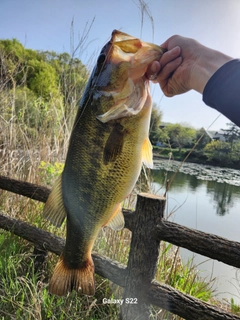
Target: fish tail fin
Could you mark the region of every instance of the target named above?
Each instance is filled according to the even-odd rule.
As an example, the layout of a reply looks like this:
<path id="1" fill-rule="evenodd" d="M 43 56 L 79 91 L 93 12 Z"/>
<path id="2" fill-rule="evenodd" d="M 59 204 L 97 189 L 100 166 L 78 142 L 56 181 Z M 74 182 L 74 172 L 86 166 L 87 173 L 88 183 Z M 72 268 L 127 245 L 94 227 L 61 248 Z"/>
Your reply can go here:
<path id="1" fill-rule="evenodd" d="M 94 265 L 91 257 L 85 262 L 85 266 L 77 269 L 71 269 L 66 265 L 62 255 L 55 268 L 51 279 L 49 285 L 49 292 L 56 295 L 61 296 L 66 295 L 73 290 L 88 295 L 94 295 L 95 291 Z"/>

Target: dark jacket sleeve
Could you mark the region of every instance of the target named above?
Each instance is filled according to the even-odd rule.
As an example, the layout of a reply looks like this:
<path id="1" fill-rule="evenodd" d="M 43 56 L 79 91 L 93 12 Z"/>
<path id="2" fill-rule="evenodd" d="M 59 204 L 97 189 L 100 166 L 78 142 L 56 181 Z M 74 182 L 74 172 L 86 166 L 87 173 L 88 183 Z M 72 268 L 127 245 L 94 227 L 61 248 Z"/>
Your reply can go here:
<path id="1" fill-rule="evenodd" d="M 230 61 L 225 64 L 214 73 L 207 83 L 204 89 L 203 94 L 203 101 L 209 106 L 217 110 L 228 118 L 238 126 L 240 127 L 240 59 L 236 59 Z"/>

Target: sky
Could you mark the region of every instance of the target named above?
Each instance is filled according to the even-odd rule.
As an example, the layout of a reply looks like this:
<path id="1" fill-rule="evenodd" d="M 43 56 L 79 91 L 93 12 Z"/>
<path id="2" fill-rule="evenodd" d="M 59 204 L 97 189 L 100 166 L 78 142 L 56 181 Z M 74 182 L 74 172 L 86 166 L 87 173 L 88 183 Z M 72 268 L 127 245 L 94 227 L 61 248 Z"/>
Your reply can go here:
<path id="1" fill-rule="evenodd" d="M 141 0 L 28 0 L 0 0 L 0 39 L 8 39 L 17 38 L 27 49 L 56 51 L 57 53 L 66 52 L 72 54 L 80 39 L 86 34 L 85 30 L 91 27 L 87 37 L 80 49 L 76 51 L 75 56 L 79 58 L 91 68 L 95 62 L 102 47 L 110 38 L 112 30 L 117 29 L 148 42 L 159 44 L 163 43 L 166 39 L 175 34 L 193 38 L 207 46 L 225 53 L 235 58 L 240 58 L 240 0 L 145 0 L 151 19 L 145 14 L 142 21 L 140 6 Z M 186 123 L 196 128 L 204 127 L 215 131 L 225 127 L 230 121 L 222 115 L 216 120 L 219 114 L 217 111 L 205 105 L 202 101 L 202 96 L 198 93 L 193 91 L 170 98 L 165 97 L 158 85 L 151 85 L 151 89 L 153 100 L 163 112 L 163 121 L 174 123 Z M 70 28 L 73 20 L 73 29 Z"/>

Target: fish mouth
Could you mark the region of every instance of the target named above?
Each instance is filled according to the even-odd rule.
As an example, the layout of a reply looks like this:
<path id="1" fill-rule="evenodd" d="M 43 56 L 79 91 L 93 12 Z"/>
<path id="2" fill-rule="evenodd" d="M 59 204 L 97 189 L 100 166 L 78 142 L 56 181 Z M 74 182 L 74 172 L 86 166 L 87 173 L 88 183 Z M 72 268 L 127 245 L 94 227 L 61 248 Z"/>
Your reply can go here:
<path id="1" fill-rule="evenodd" d="M 139 39 L 117 30 L 113 30 L 111 38 L 110 43 L 112 47 L 111 62 L 114 63 L 119 63 L 123 61 L 127 61 L 130 62 L 129 71 L 129 76 L 133 81 L 140 78 L 140 77 L 144 77 L 145 81 L 149 80 L 145 75 L 149 64 L 155 60 L 159 60 L 166 49 L 163 48 L 155 44 L 142 41 Z"/>
<path id="2" fill-rule="evenodd" d="M 103 60 L 105 65 L 102 69 L 102 74 L 99 83 L 98 91 L 96 98 L 103 96 L 106 97 L 111 97 L 114 101 L 114 105 L 109 109 L 105 108 L 102 114 L 97 115 L 97 119 L 104 123 L 108 122 L 112 120 L 117 120 L 126 117 L 135 116 L 143 109 L 149 108 L 150 103 L 146 103 L 149 99 L 150 95 L 149 90 L 149 80 L 146 74 L 149 64 L 155 60 L 159 60 L 165 50 L 157 45 L 148 42 L 144 42 L 137 38 L 117 30 L 113 30 L 110 41 L 104 46 L 99 57 L 98 63 L 101 65 L 101 60 Z"/>
<path id="3" fill-rule="evenodd" d="M 148 67 L 154 60 L 159 60 L 166 49 L 162 47 L 152 43 L 142 41 L 138 38 L 132 36 L 118 30 L 113 30 L 110 41 L 104 46 L 100 54 L 99 58 L 104 57 L 104 65 L 111 64 L 117 66 L 121 64 L 127 64 L 128 74 L 127 73 L 128 78 L 131 78 L 134 82 L 138 80 L 142 77 L 148 82 L 149 80 L 145 75 Z"/>

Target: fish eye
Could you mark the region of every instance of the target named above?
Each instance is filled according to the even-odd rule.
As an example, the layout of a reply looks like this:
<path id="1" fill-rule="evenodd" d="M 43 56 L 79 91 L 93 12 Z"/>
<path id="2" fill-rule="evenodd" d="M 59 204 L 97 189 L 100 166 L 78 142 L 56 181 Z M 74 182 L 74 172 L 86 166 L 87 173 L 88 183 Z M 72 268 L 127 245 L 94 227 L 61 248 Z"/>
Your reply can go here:
<path id="1" fill-rule="evenodd" d="M 105 62 L 106 56 L 104 53 L 101 53 L 98 58 L 97 63 L 97 64 L 101 64 Z"/>

